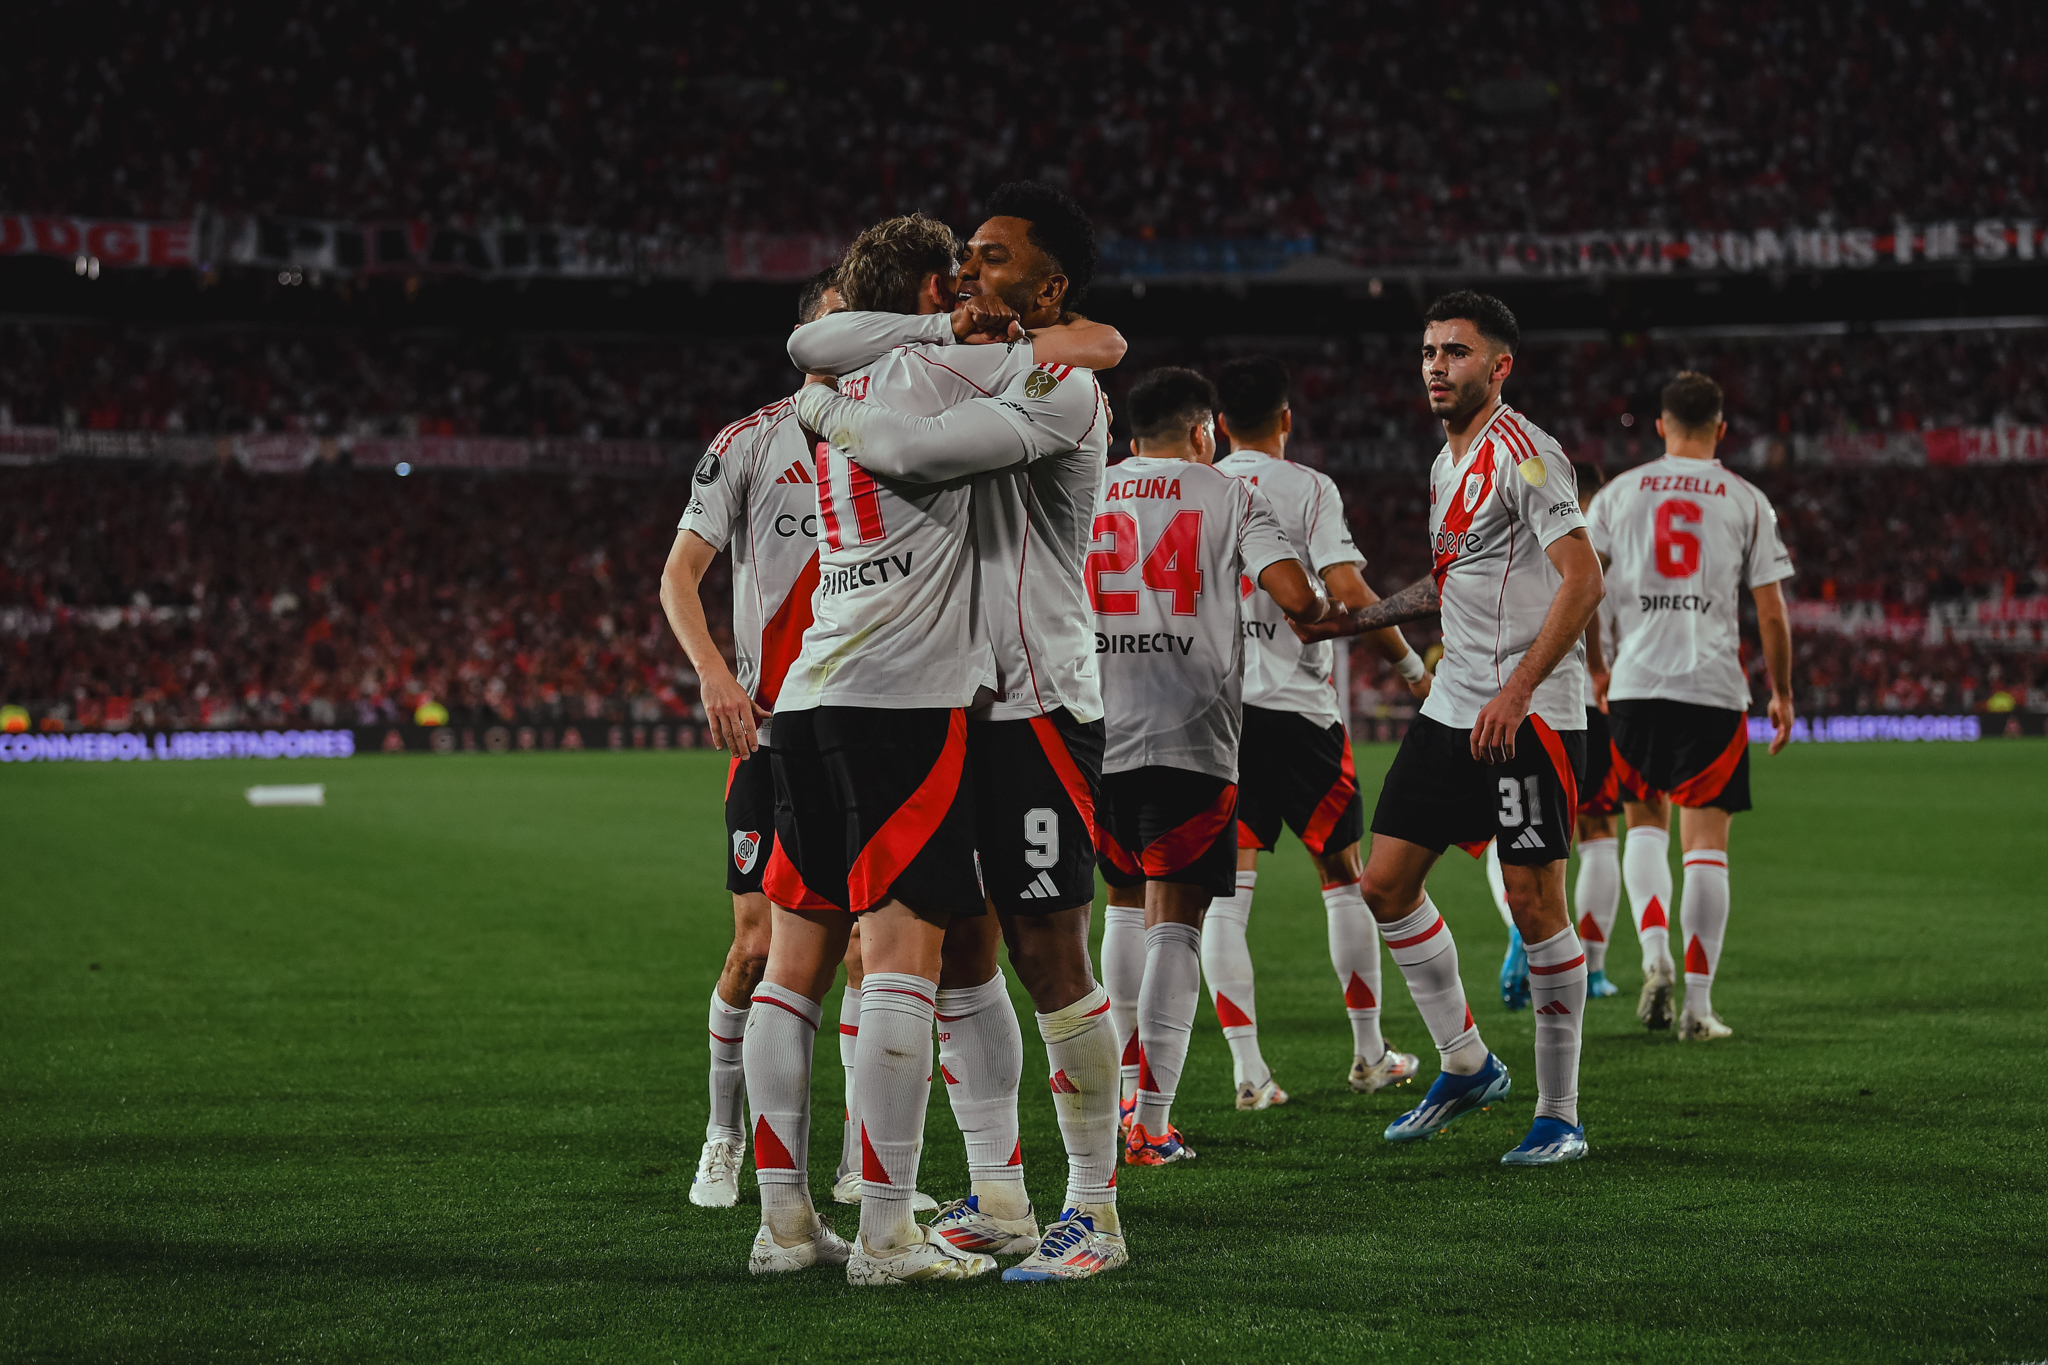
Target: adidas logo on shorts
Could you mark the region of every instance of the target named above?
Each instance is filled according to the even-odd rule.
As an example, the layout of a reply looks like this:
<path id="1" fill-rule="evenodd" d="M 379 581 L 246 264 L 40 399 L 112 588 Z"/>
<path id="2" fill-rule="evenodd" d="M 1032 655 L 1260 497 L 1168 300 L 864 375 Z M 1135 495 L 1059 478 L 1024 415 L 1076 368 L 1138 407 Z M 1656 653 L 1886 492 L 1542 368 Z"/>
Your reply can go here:
<path id="1" fill-rule="evenodd" d="M 1511 843 L 1510 848 L 1521 850 L 1543 848 L 1547 846 L 1533 827 L 1528 827 Z"/>
<path id="2" fill-rule="evenodd" d="M 1059 896 L 1059 890 L 1046 871 L 1041 871 L 1038 875 L 1019 895 L 1019 899 L 1053 899 Z"/>

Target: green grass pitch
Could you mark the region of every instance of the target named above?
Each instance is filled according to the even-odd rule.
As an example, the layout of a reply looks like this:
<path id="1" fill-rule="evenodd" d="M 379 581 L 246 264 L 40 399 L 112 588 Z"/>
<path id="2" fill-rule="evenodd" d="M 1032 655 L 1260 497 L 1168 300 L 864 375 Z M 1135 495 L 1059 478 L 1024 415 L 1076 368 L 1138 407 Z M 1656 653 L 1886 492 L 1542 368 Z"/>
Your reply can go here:
<path id="1" fill-rule="evenodd" d="M 1309 865 L 1292 843 L 1266 862 L 1252 925 L 1265 1048 L 1294 1103 L 1260 1115 L 1231 1109 L 1227 1054 L 1205 1002 L 1176 1118 L 1203 1155 L 1194 1167 L 1124 1171 L 1121 1196 L 1135 1264 L 1091 1284 L 855 1291 L 826 1271 L 758 1283 L 743 1269 L 758 1206 L 701 1212 L 685 1201 L 705 1114 L 703 1003 L 730 932 L 714 754 L 543 755 L 13 768 L 0 775 L 7 829 L 0 916 L 0 1358 L 13 1361 L 357 1360 L 1052 1361 L 1644 1360 L 2014 1361 L 2048 1357 L 2048 1027 L 2043 1008 L 2048 744 L 2013 741 L 1966 745 L 1801 747 L 1754 767 L 1760 811 L 1736 822 L 1733 917 L 1717 1004 L 1739 1032 L 1728 1044 L 1689 1048 L 1635 1026 L 1636 945 L 1623 928 L 1613 958 L 1623 996 L 1591 1003 L 1582 1090 L 1592 1158 L 1572 1168 L 1508 1172 L 1497 1159 L 1526 1129 L 1534 1094 L 1529 1014 L 1505 1014 L 1493 986 L 1503 936 L 1475 864 L 1454 852 L 1432 885 L 1455 930 L 1477 1019 L 1519 1080 L 1512 1099 L 1432 1142 L 1394 1149 L 1377 1134 L 1416 1094 L 1350 1095 L 1347 1033 Z M 1023 1147 L 1038 1208 L 1053 1210 L 1064 1172 L 1040 1049 L 1021 998 L 1026 1034 Z M 840 1071 L 828 1037 L 818 1067 L 813 1189 L 825 1192 L 838 1139 Z M 964 1188 L 964 1158 L 942 1095 L 934 1097 L 922 1185 L 942 1195 Z M 240 789 L 261 782 L 326 781 L 324 809 L 250 809 Z M 1387 1033 L 1433 1066 L 1427 1039 L 1389 963 Z M 1392 750 L 1366 746 L 1358 766 L 1371 792 Z"/>

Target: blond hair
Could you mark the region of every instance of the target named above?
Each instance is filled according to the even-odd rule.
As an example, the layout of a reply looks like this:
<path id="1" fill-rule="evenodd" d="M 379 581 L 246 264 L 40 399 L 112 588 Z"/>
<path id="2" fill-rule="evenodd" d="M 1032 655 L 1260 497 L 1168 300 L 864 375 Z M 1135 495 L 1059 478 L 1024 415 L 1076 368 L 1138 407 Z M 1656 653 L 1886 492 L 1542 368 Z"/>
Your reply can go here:
<path id="1" fill-rule="evenodd" d="M 909 314 L 915 312 L 925 279 L 933 274 L 950 279 L 959 260 L 959 244 L 951 228 L 920 213 L 883 220 L 863 232 L 848 248 L 838 268 L 836 284 L 848 310 Z"/>

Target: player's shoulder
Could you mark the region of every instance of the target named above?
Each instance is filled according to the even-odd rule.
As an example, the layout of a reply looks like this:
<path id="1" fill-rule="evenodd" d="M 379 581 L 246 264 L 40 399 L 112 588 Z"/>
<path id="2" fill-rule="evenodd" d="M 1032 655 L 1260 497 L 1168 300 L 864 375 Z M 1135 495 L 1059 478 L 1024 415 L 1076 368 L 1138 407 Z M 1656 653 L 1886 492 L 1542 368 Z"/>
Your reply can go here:
<path id="1" fill-rule="evenodd" d="M 724 458 L 762 443 L 779 427 L 795 417 L 796 400 L 794 395 L 789 395 L 764 406 L 730 424 L 717 433 L 707 448 L 708 455 Z"/>
<path id="2" fill-rule="evenodd" d="M 1505 406 L 1493 425 L 1493 431 L 1500 439 L 1500 443 L 1518 464 L 1533 456 L 1565 458 L 1562 444 L 1518 410 Z"/>

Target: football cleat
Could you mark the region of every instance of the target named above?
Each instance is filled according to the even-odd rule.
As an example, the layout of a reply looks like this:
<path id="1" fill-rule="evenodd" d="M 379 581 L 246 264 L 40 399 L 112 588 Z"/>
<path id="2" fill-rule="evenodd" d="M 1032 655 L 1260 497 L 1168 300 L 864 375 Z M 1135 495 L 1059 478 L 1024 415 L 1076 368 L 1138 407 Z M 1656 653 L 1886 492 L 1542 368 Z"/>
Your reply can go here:
<path id="1" fill-rule="evenodd" d="M 754 1241 L 748 1267 L 751 1273 L 759 1275 L 790 1272 L 818 1266 L 836 1267 L 847 1263 L 850 1250 L 848 1244 L 835 1234 L 827 1220 L 819 1217 L 811 1240 L 792 1246 L 783 1246 L 776 1241 L 765 1223 L 761 1226 Z"/>
<path id="2" fill-rule="evenodd" d="M 1270 1078 L 1262 1085 L 1255 1085 L 1248 1081 L 1241 1083 L 1237 1088 L 1235 1104 L 1238 1110 L 1260 1110 L 1285 1105 L 1290 1097 Z"/>
<path id="3" fill-rule="evenodd" d="M 1589 972 L 1587 983 L 1588 998 L 1602 998 L 1619 994 L 1619 988 L 1610 981 L 1603 970 Z"/>
<path id="4" fill-rule="evenodd" d="M 1399 1052 L 1388 1045 L 1377 1063 L 1367 1064 L 1363 1057 L 1355 1057 L 1349 1073 L 1349 1084 L 1354 1091 L 1367 1094 L 1412 1080 L 1419 1073 L 1419 1060 L 1415 1055 Z"/>
<path id="5" fill-rule="evenodd" d="M 706 1141 L 702 1149 L 695 1177 L 689 1191 L 690 1202 L 695 1206 L 710 1208 L 729 1208 L 737 1204 L 739 1178 L 744 1152 L 744 1141 L 719 1138 Z"/>
<path id="6" fill-rule="evenodd" d="M 862 1200 L 862 1173 L 858 1168 L 837 1177 L 831 1194 L 835 1203 L 845 1205 L 858 1205 Z M 915 1193 L 911 1202 L 912 1213 L 933 1212 L 940 1206 L 934 1198 L 920 1191 Z"/>
<path id="7" fill-rule="evenodd" d="M 1638 1004 L 1638 1019 L 1652 1030 L 1670 1029 L 1673 1021 L 1671 1004 L 1676 970 L 1669 958 L 1645 967 L 1645 978 Z"/>
<path id="8" fill-rule="evenodd" d="M 1034 1254 L 1003 1272 L 1004 1282 L 1036 1282 L 1085 1278 L 1126 1265 L 1129 1259 L 1122 1235 L 1097 1229 L 1093 1218 L 1070 1208 L 1062 1213 L 1060 1220 L 1047 1229 Z"/>
<path id="9" fill-rule="evenodd" d="M 1508 1011 L 1518 1011 L 1528 1007 L 1530 1000 L 1527 953 L 1519 928 L 1511 928 L 1509 946 L 1500 971 L 1499 984 L 1502 1000 Z"/>
<path id="10" fill-rule="evenodd" d="M 1385 1140 L 1397 1142 L 1431 1138 L 1453 1120 L 1475 1109 L 1484 1108 L 1510 1093 L 1511 1083 L 1508 1071 L 1490 1051 L 1480 1071 L 1468 1076 L 1440 1073 L 1419 1105 L 1390 1124 L 1384 1133 Z"/>
<path id="11" fill-rule="evenodd" d="M 1683 1041 L 1709 1041 L 1731 1037 L 1734 1031 L 1714 1014 L 1697 1015 L 1688 1009 L 1681 1013 L 1678 1023 L 1677 1036 Z"/>
<path id="12" fill-rule="evenodd" d="M 999 1219 L 979 1209 L 978 1196 L 970 1196 L 941 1205 L 936 1216 L 926 1226 L 959 1250 L 994 1255 L 1027 1255 L 1039 1246 L 1039 1234 L 1034 1212 L 1029 1209 L 1022 1219 Z"/>
<path id="13" fill-rule="evenodd" d="M 1125 1156 L 1126 1164 L 1155 1166 L 1196 1159 L 1196 1151 L 1186 1145 L 1177 1129 L 1170 1124 L 1165 1134 L 1156 1138 L 1148 1134 L 1143 1126 L 1134 1120 L 1127 1141 Z"/>
<path id="14" fill-rule="evenodd" d="M 916 1240 L 904 1247 L 882 1254 L 870 1253 L 863 1239 L 857 1238 L 846 1261 L 846 1272 L 849 1285 L 874 1286 L 930 1281 L 956 1281 L 974 1278 L 995 1269 L 997 1263 L 987 1255 L 959 1250 L 924 1225 L 916 1226 Z"/>
<path id="15" fill-rule="evenodd" d="M 1574 1126 L 1554 1117 L 1537 1117 L 1524 1140 L 1502 1158 L 1502 1164 L 1522 1166 L 1550 1165 L 1582 1159 L 1589 1151 L 1582 1126 Z"/>

